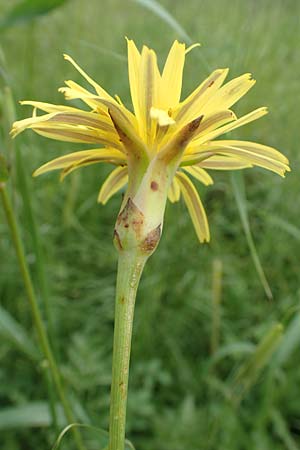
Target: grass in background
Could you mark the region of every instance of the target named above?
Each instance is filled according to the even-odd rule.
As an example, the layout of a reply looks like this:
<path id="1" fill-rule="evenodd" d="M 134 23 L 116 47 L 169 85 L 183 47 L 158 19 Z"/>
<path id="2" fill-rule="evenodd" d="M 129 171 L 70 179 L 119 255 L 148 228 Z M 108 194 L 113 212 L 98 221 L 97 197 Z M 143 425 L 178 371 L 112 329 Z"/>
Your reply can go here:
<path id="1" fill-rule="evenodd" d="M 147 265 L 138 297 L 134 331 L 128 418 L 128 436 L 140 450 L 184 450 L 296 449 L 300 447 L 299 369 L 298 365 L 300 340 L 299 312 L 299 259 L 300 255 L 298 150 L 299 80 L 300 64 L 296 52 L 300 36 L 298 24 L 300 5 L 296 0 L 232 1 L 189 0 L 185 2 L 165 0 L 160 3 L 178 22 L 193 40 L 203 44 L 189 55 L 185 72 L 185 93 L 189 92 L 212 68 L 231 67 L 230 77 L 251 70 L 258 82 L 243 102 L 240 114 L 262 105 L 270 106 L 270 114 L 254 126 L 249 125 L 234 135 L 276 146 L 290 158 L 292 170 L 285 180 L 257 169 L 245 172 L 248 215 L 256 247 L 274 298 L 268 302 L 252 262 L 228 174 L 216 173 L 214 185 L 201 191 L 210 221 L 212 238 L 211 245 L 199 246 L 183 204 L 169 205 L 162 239 L 158 250 Z M 100 165 L 71 176 L 60 186 L 57 174 L 51 174 L 32 181 L 30 174 L 42 162 L 83 146 L 52 141 L 27 133 L 18 140 L 44 260 L 55 339 L 65 380 L 73 394 L 80 421 L 107 429 L 112 344 L 116 256 L 112 244 L 112 231 L 121 198 L 113 198 L 105 208 L 96 204 L 97 192 L 108 169 Z M 129 100 L 125 60 L 114 55 L 125 55 L 125 35 L 154 48 L 163 56 L 178 34 L 155 14 L 134 1 L 109 0 L 97 1 L 70 0 L 61 7 L 29 24 L 7 29 L 0 35 L 3 57 L 0 63 L 3 85 L 9 84 L 16 99 L 36 99 L 60 103 L 65 102 L 56 89 L 67 79 L 78 75 L 62 59 L 62 52 L 70 53 L 107 90 Z M 4 315 L 0 316 L 1 356 L 0 383 L 0 431 L 4 449 L 50 448 L 55 438 L 47 409 L 47 392 L 41 378 L 42 369 L 34 356 L 32 323 L 3 213 L 0 209 L 0 297 Z M 2 109 L 1 150 L 10 151 L 14 205 L 20 220 L 29 263 L 37 286 L 40 281 L 32 221 L 25 206 L 21 181 L 16 172 L 15 155 L 8 147 L 6 118 Z M 222 290 L 219 302 L 218 349 L 210 352 L 216 321 L 212 285 L 214 276 L 213 263 L 216 259 L 222 263 Z M 278 334 L 277 321 L 285 326 L 280 340 Z M 16 107 L 19 117 L 25 117 L 29 111 Z M 0 14 L 8 10 L 8 5 L 0 4 Z"/>

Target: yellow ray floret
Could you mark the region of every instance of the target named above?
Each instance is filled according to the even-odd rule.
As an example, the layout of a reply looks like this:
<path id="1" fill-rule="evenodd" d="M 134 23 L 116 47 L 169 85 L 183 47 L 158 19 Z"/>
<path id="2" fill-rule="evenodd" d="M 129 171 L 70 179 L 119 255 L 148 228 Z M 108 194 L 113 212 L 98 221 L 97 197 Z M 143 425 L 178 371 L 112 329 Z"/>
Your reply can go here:
<path id="1" fill-rule="evenodd" d="M 64 87 L 59 89 L 67 100 L 80 100 L 89 111 L 70 106 L 57 105 L 36 101 L 24 101 L 20 103 L 34 108 L 32 116 L 14 123 L 11 132 L 13 138 L 28 128 L 47 138 L 63 141 L 93 144 L 95 148 L 80 151 L 59 157 L 45 164 L 34 172 L 34 176 L 55 170 L 61 170 L 61 179 L 79 168 L 98 163 L 106 162 L 116 166 L 101 187 L 97 200 L 105 204 L 113 195 L 128 184 L 128 189 L 137 189 L 148 169 L 157 163 L 158 179 L 164 179 L 162 169 L 168 174 L 167 193 L 169 200 L 173 203 L 183 198 L 191 217 L 197 236 L 201 242 L 208 242 L 210 237 L 207 219 L 201 200 L 189 176 L 207 186 L 214 183 L 207 170 L 238 170 L 259 166 L 283 176 L 289 169 L 289 160 L 277 150 L 266 145 L 234 139 L 218 139 L 223 135 L 262 117 L 268 113 L 267 108 L 261 107 L 238 118 L 231 108 L 256 84 L 249 72 L 226 82 L 229 69 L 216 69 L 186 97 L 182 98 L 183 69 L 187 55 L 196 44 L 188 48 L 182 43 L 174 41 L 161 72 L 158 66 L 156 53 L 145 45 L 140 52 L 132 40 L 127 38 L 129 83 L 133 110 L 126 107 L 117 95 L 112 96 L 95 81 L 68 55 L 63 56 L 70 62 L 88 84 L 87 88 L 71 80 L 67 80 Z M 37 115 L 37 111 L 41 111 L 43 115 Z"/>

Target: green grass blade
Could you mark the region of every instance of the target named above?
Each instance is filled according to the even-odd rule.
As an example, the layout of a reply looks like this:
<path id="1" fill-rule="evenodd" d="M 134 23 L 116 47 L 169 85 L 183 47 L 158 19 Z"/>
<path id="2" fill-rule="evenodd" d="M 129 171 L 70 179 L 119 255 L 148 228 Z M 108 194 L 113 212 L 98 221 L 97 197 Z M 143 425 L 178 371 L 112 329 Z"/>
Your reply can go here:
<path id="1" fill-rule="evenodd" d="M 32 402 L 22 405 L 4 408 L 1 409 L 0 414 L 0 430 L 23 428 L 40 427 L 50 427 L 52 423 L 52 418 L 49 410 L 49 406 L 47 402 L 41 401 Z M 62 426 L 65 422 L 64 416 L 62 411 L 60 407 L 57 407 L 57 411 L 60 425 Z"/>
<path id="2" fill-rule="evenodd" d="M 147 9 L 151 11 L 161 19 L 173 29 L 178 35 L 180 37 L 185 40 L 186 43 L 190 44 L 194 41 L 192 39 L 178 22 L 160 3 L 155 0 L 132 0 L 134 1 L 142 6 Z"/>
<path id="3" fill-rule="evenodd" d="M 23 1 L 14 6 L 0 22 L 0 30 L 7 28 L 20 23 L 24 23 L 32 20 L 47 13 L 56 8 L 60 6 L 66 2 L 66 0 L 23 0 Z"/>
<path id="4" fill-rule="evenodd" d="M 284 419 L 281 413 L 277 410 L 273 410 L 271 414 L 271 418 L 273 423 L 275 433 L 278 435 L 284 444 L 285 448 L 288 450 L 299 450 L 299 446 L 296 443 L 296 442 L 292 436 L 287 424 Z"/>
<path id="5" fill-rule="evenodd" d="M 300 228 L 293 224 L 281 218 L 274 216 L 267 216 L 267 220 L 269 220 L 273 225 L 277 226 L 294 238 L 299 241 L 300 241 Z"/>
<path id="6" fill-rule="evenodd" d="M 255 348 L 255 347 L 252 343 L 248 342 L 244 342 L 240 341 L 241 342 L 237 342 L 222 346 L 214 353 L 210 359 L 210 365 L 214 365 L 226 358 L 235 358 L 235 359 L 244 355 L 252 354 Z"/>
<path id="7" fill-rule="evenodd" d="M 127 57 L 122 54 L 113 51 L 103 47 L 96 45 L 85 40 L 80 39 L 78 42 L 83 46 L 87 48 L 89 48 L 105 56 L 111 57 L 116 60 L 118 60 L 122 62 L 127 62 Z"/>
<path id="8" fill-rule="evenodd" d="M 254 384 L 263 368 L 268 364 L 275 351 L 278 347 L 282 339 L 283 331 L 283 326 L 279 323 L 275 323 L 262 339 L 249 359 L 244 362 L 238 369 L 233 381 L 233 397 L 238 403 L 241 399 Z"/>
<path id="9" fill-rule="evenodd" d="M 287 327 L 283 337 L 282 341 L 274 358 L 273 366 L 281 366 L 290 358 L 292 354 L 300 345 L 300 314 L 297 314 L 292 320 Z"/>
<path id="10" fill-rule="evenodd" d="M 19 189 L 23 202 L 25 219 L 28 225 L 36 259 L 35 267 L 37 275 L 40 292 L 43 304 L 44 314 L 45 316 L 50 337 L 55 349 L 55 336 L 50 304 L 50 298 L 48 282 L 45 269 L 44 254 L 40 239 L 37 225 L 33 209 L 30 188 L 28 178 L 29 171 L 26 168 L 26 164 L 18 145 L 10 138 L 8 138 L 8 143 L 11 154 L 11 158 L 15 157 L 16 173 L 16 177 Z M 14 106 L 15 102 L 10 88 L 6 87 L 3 92 L 3 108 L 6 114 L 7 122 L 5 125 L 7 129 L 7 135 L 12 122 L 16 120 L 16 114 Z"/>
<path id="11" fill-rule="evenodd" d="M 187 32 L 180 24 L 172 14 L 166 9 L 156 0 L 133 0 L 133 1 L 152 12 L 170 27 L 178 36 L 178 38 L 182 39 L 186 44 L 190 45 L 194 43 L 194 39 L 191 38 Z M 197 52 L 196 54 L 208 71 L 212 69 L 211 68 L 207 60 L 202 53 Z"/>
<path id="12" fill-rule="evenodd" d="M 6 160 L 4 156 L 0 153 L 0 183 L 4 183 L 8 180 L 9 176 Z"/>
<path id="13" fill-rule="evenodd" d="M 37 360 L 39 359 L 39 353 L 36 347 L 28 335 L 26 331 L 4 308 L 0 306 L 0 335 L 4 338 L 8 340 L 16 346 L 20 350 L 26 354 L 30 359 Z"/>
<path id="14" fill-rule="evenodd" d="M 221 318 L 221 310 L 222 288 L 222 282 L 223 268 L 222 261 L 217 258 L 213 260 L 212 273 L 212 319 L 210 343 L 211 351 L 212 355 L 216 353 L 219 347 L 220 338 Z"/>
<path id="15" fill-rule="evenodd" d="M 231 173 L 231 179 L 234 196 L 236 201 L 242 224 L 252 259 L 257 273 L 266 295 L 269 300 L 273 299 L 272 292 L 266 277 L 258 254 L 252 234 L 249 221 L 247 209 L 247 203 L 245 191 L 244 179 L 242 173 Z"/>

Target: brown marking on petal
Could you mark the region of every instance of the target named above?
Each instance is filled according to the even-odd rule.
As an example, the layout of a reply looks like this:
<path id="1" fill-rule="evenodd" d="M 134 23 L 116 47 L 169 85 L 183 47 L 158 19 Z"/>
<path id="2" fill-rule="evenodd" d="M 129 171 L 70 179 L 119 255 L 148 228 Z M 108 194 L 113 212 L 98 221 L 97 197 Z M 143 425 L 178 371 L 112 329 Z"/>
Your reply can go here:
<path id="1" fill-rule="evenodd" d="M 55 134 L 59 136 L 71 139 L 70 143 L 74 139 L 83 143 L 88 142 L 97 144 L 101 143 L 107 145 L 111 145 L 111 141 L 106 139 L 104 137 L 100 137 L 89 133 L 95 133 L 97 132 L 87 129 L 86 128 L 86 132 L 80 132 L 76 130 L 70 130 L 55 128 L 46 127 L 42 127 L 42 123 L 41 126 L 33 126 L 34 131 L 39 131 L 45 134 Z"/>
<path id="2" fill-rule="evenodd" d="M 127 138 L 127 136 L 122 130 L 117 123 L 111 114 L 110 108 L 109 110 L 108 108 L 108 112 L 112 121 L 113 125 L 117 132 L 120 138 L 120 141 L 125 142 Z"/>
<path id="3" fill-rule="evenodd" d="M 153 251 L 157 246 L 161 236 L 161 225 L 158 225 L 155 229 L 150 232 L 149 232 L 147 236 L 140 246 L 141 250 L 144 252 L 149 253 L 153 252 Z"/>
<path id="4" fill-rule="evenodd" d="M 150 186 L 153 191 L 157 191 L 159 187 L 158 183 L 156 181 L 152 181 L 150 185 Z"/>
<path id="5" fill-rule="evenodd" d="M 112 125 L 98 118 L 97 119 L 97 114 L 93 113 L 96 117 L 89 117 L 86 115 L 78 113 L 69 113 L 58 113 L 54 116 L 47 120 L 47 122 L 68 123 L 72 125 L 82 125 L 101 129 L 99 130 L 113 131 Z"/>
<path id="6" fill-rule="evenodd" d="M 212 86 L 214 84 L 214 80 L 213 80 L 209 83 L 208 88 Z"/>
<path id="7" fill-rule="evenodd" d="M 124 131 L 119 125 L 113 116 L 112 112 L 110 108 L 108 108 L 108 112 L 114 127 L 119 137 L 119 142 L 124 145 L 123 146 L 127 154 L 128 153 L 134 155 L 136 161 L 141 159 L 141 154 L 142 150 L 140 144 L 136 142 L 137 136 L 133 137 L 131 134 L 131 136 Z M 130 151 L 127 150 L 130 149 Z"/>

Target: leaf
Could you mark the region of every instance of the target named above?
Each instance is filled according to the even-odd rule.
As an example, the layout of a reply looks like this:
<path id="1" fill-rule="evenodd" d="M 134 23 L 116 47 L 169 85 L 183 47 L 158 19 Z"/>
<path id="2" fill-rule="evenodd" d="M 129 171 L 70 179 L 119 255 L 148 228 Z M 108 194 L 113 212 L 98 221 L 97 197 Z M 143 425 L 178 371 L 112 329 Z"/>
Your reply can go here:
<path id="1" fill-rule="evenodd" d="M 25 23 L 34 19 L 35 18 L 46 14 L 52 10 L 64 4 L 68 0 L 24 0 L 15 6 L 14 6 L 2 20 L 0 23 L 0 30 L 7 28 L 20 23 Z"/>
<path id="2" fill-rule="evenodd" d="M 264 290 L 266 295 L 269 300 L 273 299 L 272 291 L 266 278 L 255 244 L 252 234 L 249 221 L 247 209 L 247 203 L 245 191 L 244 179 L 242 173 L 231 173 L 231 179 L 234 196 L 236 201 L 242 224 L 252 259 L 259 278 Z"/>
<path id="3" fill-rule="evenodd" d="M 43 401 L 32 402 L 22 405 L 4 408 L 1 408 L 0 415 L 0 430 L 11 429 L 38 427 L 46 427 L 51 426 L 52 422 L 52 418 L 49 407 L 48 403 Z M 61 408 L 57 406 L 58 412 L 58 418 L 61 425 L 64 423 L 64 417 Z"/>
<path id="4" fill-rule="evenodd" d="M 36 347 L 28 335 L 25 329 L 7 312 L 4 308 L 0 306 L 0 335 L 7 339 L 15 345 L 19 349 L 32 359 L 37 361 L 39 358 L 39 354 Z"/>
<path id="5" fill-rule="evenodd" d="M 73 423 L 65 427 L 59 435 L 54 445 L 51 450 L 60 450 L 62 442 L 64 438 L 71 429 L 78 428 L 85 429 L 89 432 L 85 436 L 85 442 L 89 441 L 89 448 L 94 448 L 92 444 L 95 442 L 95 448 L 102 450 L 108 450 L 108 442 L 109 434 L 107 431 L 97 427 L 92 426 L 88 424 Z M 125 450 L 135 450 L 134 446 L 129 440 L 125 440 Z M 92 441 L 94 437 L 95 441 Z"/>
<path id="6" fill-rule="evenodd" d="M 213 355 L 210 360 L 210 364 L 212 365 L 216 364 L 223 359 L 228 357 L 232 358 L 236 358 L 246 354 L 251 354 L 255 351 L 255 347 L 252 343 L 248 342 L 244 342 L 240 341 L 241 342 L 236 342 L 231 344 L 225 345 L 219 348 Z"/>

